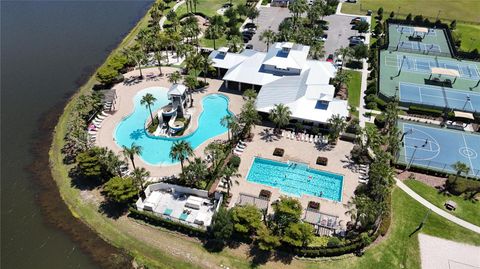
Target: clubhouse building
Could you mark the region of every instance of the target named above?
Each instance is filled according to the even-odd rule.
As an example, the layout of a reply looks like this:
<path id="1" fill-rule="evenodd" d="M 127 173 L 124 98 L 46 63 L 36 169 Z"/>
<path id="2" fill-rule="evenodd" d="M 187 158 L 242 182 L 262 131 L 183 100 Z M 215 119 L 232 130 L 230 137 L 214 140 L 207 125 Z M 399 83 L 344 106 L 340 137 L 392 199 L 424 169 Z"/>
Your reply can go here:
<path id="1" fill-rule="evenodd" d="M 209 56 L 212 60 L 219 76 L 223 75 L 223 79 L 227 88 L 242 90 L 252 88 L 258 91 L 256 103 L 256 108 L 259 112 L 268 113 L 277 104 L 283 104 L 289 107 L 292 113 L 291 118 L 304 122 L 309 122 L 319 124 L 325 124 L 333 115 L 348 116 L 348 101 L 334 98 L 335 88 L 330 83 L 336 72 L 335 68 L 330 62 L 311 60 L 307 59 L 310 47 L 303 45 L 286 42 L 272 44 L 267 53 L 247 49 L 240 53 L 229 53 L 227 48 L 220 48 L 212 52 Z"/>

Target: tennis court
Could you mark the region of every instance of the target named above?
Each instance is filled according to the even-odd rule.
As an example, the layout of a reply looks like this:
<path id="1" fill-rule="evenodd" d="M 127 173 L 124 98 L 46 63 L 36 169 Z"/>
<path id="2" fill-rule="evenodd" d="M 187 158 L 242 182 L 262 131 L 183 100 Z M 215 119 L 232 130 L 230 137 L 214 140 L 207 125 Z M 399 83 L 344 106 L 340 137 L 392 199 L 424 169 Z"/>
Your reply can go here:
<path id="1" fill-rule="evenodd" d="M 453 60 L 439 59 L 438 57 L 430 57 L 430 58 L 414 56 L 409 56 L 397 54 L 395 55 L 387 55 L 385 58 L 385 65 L 390 67 L 395 66 L 397 67 L 397 71 L 400 67 L 404 71 L 409 72 L 427 74 L 431 74 L 431 68 L 441 68 L 452 69 L 458 71 L 460 75 L 460 78 L 468 79 L 472 80 L 476 80 L 480 78 L 480 74 L 475 64 L 471 63 L 462 62 Z"/>
<path id="2" fill-rule="evenodd" d="M 459 160 L 470 167 L 469 175 L 477 177 L 480 177 L 480 135 L 473 134 L 454 130 L 424 125 L 399 122 L 399 128 L 403 131 L 404 137 L 402 142 L 403 146 L 400 154 L 399 161 L 406 164 L 411 163 L 412 166 L 421 166 L 436 170 L 453 173 L 457 172 L 450 166 Z"/>
<path id="3" fill-rule="evenodd" d="M 404 33 L 402 34 L 412 35 L 416 33 L 415 29 L 414 28 L 416 27 L 401 25 L 395 25 L 395 27 L 398 33 Z M 428 31 L 429 32 L 424 34 L 431 36 L 436 36 L 436 29 L 429 28 Z M 423 35 L 423 33 L 418 33 L 419 35 Z"/>
<path id="4" fill-rule="evenodd" d="M 415 51 L 424 53 L 435 52 L 441 52 L 441 49 L 439 45 L 433 44 L 428 44 L 420 42 L 414 41 L 401 41 L 398 45 L 399 49 L 403 49 L 411 51 Z"/>
<path id="5" fill-rule="evenodd" d="M 428 105 L 443 108 L 445 107 L 458 110 L 462 110 L 471 112 L 480 111 L 480 93 L 440 87 L 436 86 L 424 85 L 412 83 L 400 82 L 399 87 L 399 101 L 404 102 Z"/>

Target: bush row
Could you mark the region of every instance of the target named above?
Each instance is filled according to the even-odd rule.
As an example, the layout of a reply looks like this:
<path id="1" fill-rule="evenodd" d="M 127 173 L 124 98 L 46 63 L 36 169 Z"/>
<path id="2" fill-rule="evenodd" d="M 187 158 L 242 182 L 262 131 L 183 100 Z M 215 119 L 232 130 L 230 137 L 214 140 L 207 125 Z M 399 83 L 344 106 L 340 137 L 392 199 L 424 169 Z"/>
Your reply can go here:
<path id="1" fill-rule="evenodd" d="M 364 244 L 360 242 L 357 242 L 352 244 L 344 246 L 333 248 L 311 248 L 305 249 L 297 248 L 299 249 L 294 249 L 294 254 L 299 256 L 302 257 L 308 257 L 312 258 L 319 257 L 326 257 L 337 256 L 354 252 L 359 250 L 363 248 Z"/>
<path id="2" fill-rule="evenodd" d="M 386 199 L 387 210 L 382 214 L 382 217 L 381 222 L 379 227 L 378 232 L 380 235 L 385 236 L 388 231 L 389 228 L 391 223 L 391 191 Z"/>
<path id="3" fill-rule="evenodd" d="M 455 195 L 460 195 L 464 193 L 471 192 L 480 192 L 480 181 L 476 180 L 468 179 L 461 177 L 457 177 L 457 179 L 455 175 L 450 175 L 446 183 L 447 188 L 449 192 Z"/>
<path id="4" fill-rule="evenodd" d="M 165 219 L 157 216 L 152 213 L 141 211 L 131 207 L 129 210 L 130 213 L 129 216 L 130 217 L 137 219 L 149 224 L 156 226 L 160 226 L 165 228 L 183 233 L 191 236 L 202 237 L 206 237 L 207 231 L 185 224 L 171 220 Z"/>
<path id="5" fill-rule="evenodd" d="M 415 106 L 413 105 L 409 107 L 409 113 L 415 114 L 426 115 L 434 117 L 438 117 L 442 116 L 443 112 L 441 110 L 432 108 L 428 108 L 419 106 Z"/>
<path id="6" fill-rule="evenodd" d="M 366 107 L 369 109 L 381 109 L 381 110 L 385 109 L 387 103 L 385 101 L 374 94 L 370 94 L 365 97 L 365 99 Z"/>
<path id="7" fill-rule="evenodd" d="M 107 86 L 123 81 L 123 76 L 120 74 L 125 72 L 128 65 L 129 67 L 129 61 L 125 56 L 120 54 L 116 54 L 108 59 L 105 65 L 98 70 L 96 76 L 99 82 Z"/>

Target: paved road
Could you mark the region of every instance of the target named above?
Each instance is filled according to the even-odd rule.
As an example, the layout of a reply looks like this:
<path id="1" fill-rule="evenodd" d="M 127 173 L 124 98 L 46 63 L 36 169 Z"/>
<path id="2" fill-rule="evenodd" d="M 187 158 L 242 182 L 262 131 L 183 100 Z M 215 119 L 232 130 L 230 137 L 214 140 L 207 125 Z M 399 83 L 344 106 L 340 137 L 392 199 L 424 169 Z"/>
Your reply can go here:
<path id="1" fill-rule="evenodd" d="M 256 24 L 258 28 L 256 34 L 252 38 L 252 40 L 247 44 L 252 44 L 254 49 L 258 51 L 266 51 L 266 44 L 258 39 L 262 32 L 268 29 L 270 29 L 275 32 L 278 32 L 278 26 L 285 18 L 290 16 L 290 12 L 289 12 L 288 8 L 274 7 L 265 7 L 263 6 L 259 8 L 260 13 L 259 17 L 255 20 L 255 24 Z"/>

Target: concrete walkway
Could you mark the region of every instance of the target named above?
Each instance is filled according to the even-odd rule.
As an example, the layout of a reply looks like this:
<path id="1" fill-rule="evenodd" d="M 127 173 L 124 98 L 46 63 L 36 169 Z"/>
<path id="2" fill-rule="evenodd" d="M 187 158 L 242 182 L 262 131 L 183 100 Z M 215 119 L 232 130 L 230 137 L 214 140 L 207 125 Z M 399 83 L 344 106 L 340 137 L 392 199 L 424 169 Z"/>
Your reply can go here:
<path id="1" fill-rule="evenodd" d="M 166 15 L 164 15 L 159 22 L 160 29 L 164 30 L 163 29 L 163 26 L 166 20 L 167 20 Z M 172 8 L 173 11 L 177 11 L 175 10 L 181 5 L 185 3 L 185 0 L 183 0 L 175 4 Z"/>
<path id="2" fill-rule="evenodd" d="M 470 223 L 452 215 L 445 211 L 437 207 L 429 202 L 409 188 L 409 187 L 402 182 L 400 180 L 396 179 L 396 185 L 410 196 L 420 203 L 424 206 L 430 209 L 437 214 L 448 220 L 457 224 L 463 227 L 472 231 L 480 234 L 480 227 Z"/>

